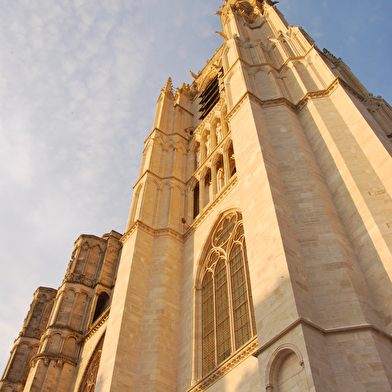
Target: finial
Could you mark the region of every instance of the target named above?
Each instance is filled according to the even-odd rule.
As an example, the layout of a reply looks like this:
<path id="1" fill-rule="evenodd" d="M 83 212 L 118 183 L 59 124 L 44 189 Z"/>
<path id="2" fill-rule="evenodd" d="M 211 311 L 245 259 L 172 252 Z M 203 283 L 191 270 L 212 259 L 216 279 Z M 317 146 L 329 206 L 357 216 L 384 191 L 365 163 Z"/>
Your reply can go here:
<path id="1" fill-rule="evenodd" d="M 166 95 L 172 97 L 173 95 L 173 88 L 172 81 L 171 77 L 169 77 L 163 90 Z"/>

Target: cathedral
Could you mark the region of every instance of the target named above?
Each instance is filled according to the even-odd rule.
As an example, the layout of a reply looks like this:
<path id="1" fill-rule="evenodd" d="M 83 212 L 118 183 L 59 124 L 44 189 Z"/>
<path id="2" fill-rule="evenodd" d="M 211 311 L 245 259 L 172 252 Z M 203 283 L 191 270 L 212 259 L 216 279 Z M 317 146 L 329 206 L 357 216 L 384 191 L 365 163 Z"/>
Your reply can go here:
<path id="1" fill-rule="evenodd" d="M 306 31 L 288 24 L 272 0 L 226 0 L 219 11 L 224 42 L 190 84 L 174 89 L 170 77 L 159 95 L 152 130 L 146 139 L 125 233 L 112 231 L 99 237 L 82 234 L 77 240 L 63 281 L 58 290 L 38 287 L 0 383 L 1 392 L 141 392 L 350 391 L 392 391 L 392 108 L 381 98 L 369 93 L 342 60 L 325 49 L 321 51 Z"/>

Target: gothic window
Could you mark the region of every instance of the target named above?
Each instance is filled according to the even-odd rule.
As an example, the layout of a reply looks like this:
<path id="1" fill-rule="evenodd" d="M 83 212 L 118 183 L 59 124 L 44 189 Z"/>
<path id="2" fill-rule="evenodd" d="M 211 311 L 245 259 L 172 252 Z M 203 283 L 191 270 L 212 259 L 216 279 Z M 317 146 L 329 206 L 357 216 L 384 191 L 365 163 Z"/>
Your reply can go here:
<path id="1" fill-rule="evenodd" d="M 93 323 L 98 318 L 109 305 L 110 301 L 110 299 L 107 293 L 103 292 L 99 294 L 95 309 L 94 315 L 93 318 Z"/>
<path id="2" fill-rule="evenodd" d="M 196 217 L 199 213 L 199 184 L 197 184 L 194 189 L 193 192 L 193 218 L 197 218 Z"/>
<path id="3" fill-rule="evenodd" d="M 101 339 L 96 347 L 92 356 L 90 360 L 87 368 L 83 376 L 83 378 L 79 388 L 79 392 L 94 392 L 96 384 L 97 376 L 99 368 L 102 350 L 105 334 Z"/>
<path id="4" fill-rule="evenodd" d="M 254 319 L 245 243 L 242 215 L 238 212 L 230 212 L 222 218 L 213 234 L 207 249 L 207 256 L 204 261 L 200 278 L 201 283 L 202 343 L 202 370 L 203 376 L 211 371 L 251 339 L 255 334 Z"/>
<path id="5" fill-rule="evenodd" d="M 201 114 L 200 119 L 203 120 L 213 108 L 219 100 L 220 96 L 219 87 L 219 80 L 223 75 L 223 68 L 221 68 L 218 73 L 211 81 L 200 95 L 200 107 L 199 111 Z"/>

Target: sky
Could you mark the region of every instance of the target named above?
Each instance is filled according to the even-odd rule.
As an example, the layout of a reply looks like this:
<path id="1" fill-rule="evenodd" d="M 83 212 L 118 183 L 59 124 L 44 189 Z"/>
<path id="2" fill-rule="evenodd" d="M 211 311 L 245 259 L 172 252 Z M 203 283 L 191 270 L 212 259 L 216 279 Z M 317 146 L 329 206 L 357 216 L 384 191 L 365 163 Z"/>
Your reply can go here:
<path id="1" fill-rule="evenodd" d="M 223 0 L 173 0 L 167 1 L 101 0 L 2 0 L 0 18 L 0 351 L 0 373 L 5 368 L 13 342 L 21 329 L 35 290 L 40 286 L 58 288 L 62 281 L 76 240 L 81 233 L 100 236 L 112 230 L 124 232 L 132 196 L 132 188 L 137 179 L 144 141 L 151 131 L 157 98 L 168 77 L 172 77 L 174 88 L 193 81 L 188 71 L 200 71 L 224 41 L 214 32 L 221 29 L 219 17 L 214 16 Z M 341 57 L 368 90 L 392 103 L 391 61 L 392 57 L 392 0 L 367 1 L 363 0 L 280 0 L 278 7 L 291 25 L 301 25 L 321 49 L 325 47 L 337 57 Z"/>

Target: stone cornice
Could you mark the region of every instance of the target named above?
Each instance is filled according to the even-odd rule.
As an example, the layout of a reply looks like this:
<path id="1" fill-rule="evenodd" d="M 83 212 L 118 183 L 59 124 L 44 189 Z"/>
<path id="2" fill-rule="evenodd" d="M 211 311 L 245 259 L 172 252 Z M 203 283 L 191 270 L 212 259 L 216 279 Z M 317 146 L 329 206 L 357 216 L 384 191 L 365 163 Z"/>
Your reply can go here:
<path id="1" fill-rule="evenodd" d="M 40 360 L 43 360 L 43 362 L 45 366 L 49 366 L 49 365 L 52 360 L 56 361 L 57 367 L 62 367 L 64 363 L 64 362 L 69 364 L 73 366 L 77 366 L 77 361 L 74 359 L 70 357 L 61 354 L 41 353 L 33 357 L 30 363 L 31 363 L 31 367 L 35 367 L 36 363 Z"/>
<path id="2" fill-rule="evenodd" d="M 148 169 L 143 172 L 143 173 L 137 180 L 133 187 L 134 188 L 136 188 L 139 183 L 148 175 L 153 177 L 160 182 L 163 182 L 167 180 L 172 181 L 174 184 L 175 182 L 185 186 L 185 182 L 181 180 L 176 177 L 172 176 L 165 177 L 161 177 Z"/>
<path id="3" fill-rule="evenodd" d="M 255 64 L 251 64 L 244 59 L 239 56 L 230 67 L 224 74 L 225 79 L 235 67 L 239 63 L 249 69 L 253 69 L 262 68 L 267 66 L 275 71 L 275 72 L 280 73 L 284 68 L 288 66 L 292 63 L 296 61 L 305 60 L 309 56 L 310 52 L 314 50 L 318 53 L 321 53 L 313 44 L 308 51 L 302 56 L 288 57 L 282 64 L 279 68 L 270 62 L 266 62 Z M 257 42 L 254 43 L 258 44 Z"/>
<path id="4" fill-rule="evenodd" d="M 121 242 L 124 243 L 128 240 L 131 235 L 138 229 L 142 230 L 147 233 L 153 236 L 158 236 L 169 235 L 173 237 L 182 241 L 183 239 L 183 234 L 180 233 L 171 228 L 166 228 L 154 229 L 139 220 L 137 220 L 124 235 L 121 239 Z"/>
<path id="5" fill-rule="evenodd" d="M 53 333 L 64 331 L 68 332 L 70 336 L 71 335 L 77 337 L 81 342 L 84 338 L 84 334 L 71 328 L 68 326 L 61 325 L 57 324 L 53 324 L 48 327 L 42 335 L 41 340 L 42 342 L 45 337 L 49 336 Z"/>
<path id="6" fill-rule="evenodd" d="M 182 110 L 186 112 L 192 116 L 193 118 L 194 114 L 192 113 L 187 109 L 183 107 L 183 106 L 176 102 L 175 104 L 174 102 L 174 107 L 178 107 Z M 179 135 L 183 137 L 182 135 L 178 134 Z"/>
<path id="7" fill-rule="evenodd" d="M 366 324 L 350 325 L 338 327 L 328 328 L 324 328 L 316 324 L 309 320 L 300 317 L 293 322 L 272 338 L 256 350 L 252 355 L 255 357 L 257 357 L 264 351 L 298 326 L 307 326 L 318 331 L 325 335 L 331 334 L 344 333 L 352 333 L 367 330 L 373 331 L 381 334 L 388 339 L 392 341 L 392 335 L 382 330 L 375 326 L 370 324 Z"/>
<path id="8" fill-rule="evenodd" d="M 111 307 L 109 306 L 100 316 L 91 326 L 85 337 L 84 341 L 88 341 L 101 327 L 108 319 L 110 314 L 110 311 Z"/>
<path id="9" fill-rule="evenodd" d="M 252 355 L 252 351 L 257 347 L 257 337 L 255 336 L 246 344 L 236 352 L 207 375 L 201 379 L 198 383 L 191 388 L 186 391 L 189 392 L 201 392 L 205 391 L 212 385 L 227 374 L 234 368 Z"/>
<path id="10" fill-rule="evenodd" d="M 147 233 L 153 236 L 155 232 L 151 227 L 145 224 L 139 220 L 136 220 L 132 226 L 130 228 L 123 236 L 120 240 L 123 244 L 127 241 L 132 234 L 138 229 L 142 230 Z"/>
<path id="11" fill-rule="evenodd" d="M 170 228 L 162 228 L 164 229 L 159 229 L 155 230 L 155 236 L 171 236 L 181 241 L 183 241 L 183 235 Z"/>
<path id="12" fill-rule="evenodd" d="M 296 104 L 294 104 L 286 98 L 282 97 L 268 100 L 262 100 L 249 91 L 245 92 L 234 107 L 230 110 L 225 119 L 228 123 L 242 107 L 247 100 L 251 100 L 257 104 L 262 107 L 284 105 L 296 113 L 298 113 L 306 106 L 308 102 L 314 99 L 328 97 L 340 86 L 352 94 L 362 102 L 365 99 L 361 95 L 352 88 L 343 80 L 339 77 L 336 77 L 334 80 L 326 89 L 309 92 L 303 96 L 303 98 Z"/>
<path id="13" fill-rule="evenodd" d="M 179 133 L 175 132 L 176 133 L 167 134 L 160 129 L 155 127 L 152 130 L 145 140 L 144 143 L 145 145 L 149 139 L 155 131 L 156 131 L 167 137 L 172 136 L 178 136 L 185 140 L 187 142 L 188 142 L 188 138 L 184 136 Z M 192 114 L 184 108 L 179 105 L 180 104 L 176 104 L 176 105 L 181 107 L 181 109 L 185 110 L 189 113 Z"/>

